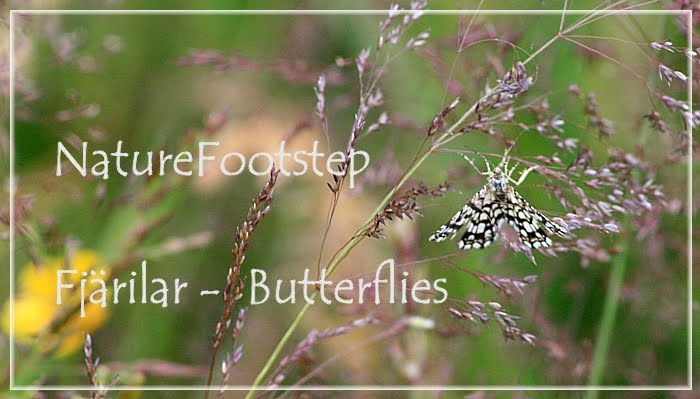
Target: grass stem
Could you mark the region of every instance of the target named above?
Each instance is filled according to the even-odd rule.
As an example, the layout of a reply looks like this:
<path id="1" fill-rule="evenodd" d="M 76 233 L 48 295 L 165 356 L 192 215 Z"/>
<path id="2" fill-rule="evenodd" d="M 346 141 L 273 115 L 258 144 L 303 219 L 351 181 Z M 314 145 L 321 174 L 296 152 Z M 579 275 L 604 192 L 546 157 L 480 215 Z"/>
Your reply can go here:
<path id="1" fill-rule="evenodd" d="M 616 255 L 612 263 L 612 268 L 600 326 L 595 343 L 595 348 L 591 365 L 588 383 L 589 387 L 597 386 L 601 385 L 602 378 L 604 373 L 611 340 L 613 333 L 622 286 L 624 282 L 625 273 L 627 262 L 627 253 L 629 244 L 625 243 L 620 253 Z M 584 398 L 589 399 L 598 399 L 600 390 L 589 390 Z"/>

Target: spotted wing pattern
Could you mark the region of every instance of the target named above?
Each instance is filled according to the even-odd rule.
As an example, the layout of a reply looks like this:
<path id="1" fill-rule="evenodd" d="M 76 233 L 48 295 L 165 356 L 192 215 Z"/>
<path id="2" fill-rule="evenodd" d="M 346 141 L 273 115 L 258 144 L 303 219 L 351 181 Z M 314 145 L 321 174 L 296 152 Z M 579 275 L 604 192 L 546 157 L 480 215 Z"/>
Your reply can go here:
<path id="1" fill-rule="evenodd" d="M 548 235 L 554 233 L 560 236 L 566 235 L 566 230 L 541 213 L 533 207 L 516 192 L 512 187 L 508 187 L 506 198 L 504 202 L 505 213 L 505 217 L 508 222 L 516 231 L 521 242 L 525 245 L 531 248 L 549 247 L 552 243 L 551 239 Z"/>
<path id="2" fill-rule="evenodd" d="M 457 246 L 464 250 L 474 248 L 478 249 L 487 247 L 498 238 L 497 230 L 505 220 L 517 231 L 520 242 L 531 248 L 549 247 L 553 243 L 547 234 L 555 233 L 562 236 L 567 232 L 560 226 L 539 212 L 520 196 L 510 185 L 498 196 L 488 183 L 475 195 L 468 202 L 460 211 L 455 214 L 449 222 L 441 226 L 428 240 L 438 242 L 448 238 L 453 239 L 462 226 L 466 225 L 466 229 Z"/>
<path id="3" fill-rule="evenodd" d="M 487 184 L 476 194 L 472 197 L 462 209 L 455 214 L 449 222 L 441 226 L 433 235 L 429 237 L 430 241 L 440 242 L 448 238 L 453 239 L 462 226 L 466 225 L 466 230 L 458 243 L 459 249 L 484 248 L 488 246 L 497 238 L 496 229 L 504 217 L 504 213 L 495 197 L 493 192 Z"/>

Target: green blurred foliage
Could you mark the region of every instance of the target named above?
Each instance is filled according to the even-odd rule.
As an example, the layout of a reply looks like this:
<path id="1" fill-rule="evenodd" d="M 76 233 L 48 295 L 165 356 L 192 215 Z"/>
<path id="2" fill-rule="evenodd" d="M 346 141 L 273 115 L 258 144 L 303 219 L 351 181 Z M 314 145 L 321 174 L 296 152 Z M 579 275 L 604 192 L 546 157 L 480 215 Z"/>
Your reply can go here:
<path id="1" fill-rule="evenodd" d="M 78 52 L 93 55 L 98 65 L 97 73 L 84 73 L 73 65 L 61 65 L 55 58 L 48 38 L 41 33 L 42 17 L 34 17 L 31 58 L 21 69 L 41 91 L 41 98 L 28 105 L 32 117 L 18 119 L 15 128 L 16 171 L 22 190 L 37 195 L 36 214 L 45 213 L 57 221 L 55 235 L 76 237 L 87 247 L 98 249 L 109 258 L 118 258 L 126 238 L 122 235 L 135 221 L 132 211 L 108 204 L 144 184 L 115 177 L 107 182 L 105 204 L 65 200 L 72 186 L 79 187 L 88 200 L 100 182 L 68 177 L 55 181 L 59 188 L 51 197 L 42 196 L 42 182 L 55 166 L 55 143 L 70 134 L 98 127 L 107 133 L 100 147 L 111 150 L 118 139 L 125 141 L 125 151 L 156 149 L 176 150 L 190 129 L 199 129 L 209 112 L 229 108 L 233 126 L 250 118 L 273 118 L 291 111 L 299 116 L 311 115 L 316 102 L 311 85 L 286 80 L 273 73 L 233 70 L 218 74 L 209 67 L 181 67 L 175 62 L 191 49 L 235 50 L 253 60 L 299 59 L 316 69 L 326 68 L 339 56 L 351 59 L 363 48 L 375 42 L 378 17 L 340 16 L 304 17 L 236 15 L 160 16 L 68 16 L 58 18 L 62 31 L 78 31 L 84 41 Z M 155 305 L 113 306 L 110 321 L 94 336 L 98 354 L 106 361 L 130 361 L 146 358 L 201 365 L 208 363 L 210 335 L 222 309 L 219 298 L 199 298 L 194 292 L 222 287 L 229 263 L 231 239 L 263 181 L 247 174 L 222 180 L 213 191 L 184 187 L 167 207 L 173 216 L 142 244 L 156 244 L 168 236 L 184 236 L 206 229 L 215 237 L 209 246 L 149 263 L 149 273 L 188 280 L 191 289 L 181 305 L 164 309 Z M 462 266 L 475 271 L 518 277 L 536 273 L 540 277 L 526 301 L 505 299 L 467 274 L 435 262 L 419 265 L 431 279 L 446 277 L 451 297 L 501 301 L 511 312 L 520 316 L 523 329 L 537 334 L 541 317 L 578 347 L 565 349 L 585 359 L 596 334 L 605 296 L 609 264 L 594 264 L 581 268 L 577 254 L 539 259 L 537 268 L 523 256 L 511 256 L 502 264 L 491 264 L 494 249 L 465 254 Z M 538 90 L 567 121 L 566 135 L 578 137 L 597 152 L 605 152 L 605 144 L 578 128 L 587 125 L 580 106 L 565 90 L 574 83 L 585 93 L 595 92 L 607 118 L 614 120 L 619 134 L 610 141 L 628 150 L 643 127 L 625 123 L 648 111 L 649 103 L 638 80 L 623 78 L 607 61 L 588 56 L 570 43 L 553 45 L 536 63 L 537 85 L 552 91 Z M 449 340 L 431 339 L 428 347 L 436 362 L 450 362 L 453 384 L 527 384 L 540 385 L 569 383 L 550 374 L 551 359 L 544 348 L 504 342 L 498 330 L 484 328 L 478 335 Z M 629 370 L 645 370 L 644 384 L 681 384 L 685 383 L 687 331 L 683 325 L 663 326 L 652 316 L 646 318 L 623 301 L 619 311 L 605 383 L 630 385 Z M 292 183 L 279 187 L 274 209 L 256 232 L 245 264 L 269 270 L 271 275 L 295 275 L 294 271 L 315 265 L 297 263 L 288 253 L 300 237 L 315 255 L 323 231 L 306 228 L 315 225 L 309 210 L 323 189 L 309 190 Z M 423 57 L 406 53 L 393 67 L 382 85 L 390 111 L 424 127 L 439 109 L 446 89 Z M 242 381 L 249 381 L 298 309 L 283 305 L 248 309 L 252 314 L 242 338 L 246 351 Z M 421 258 L 443 255 L 449 245 L 434 245 L 424 239 L 478 188 L 465 185 L 466 180 L 456 182 L 457 190 L 426 208 L 418 222 Z M 490 23 L 518 32 L 518 44 L 531 53 L 558 30 L 559 16 L 493 16 Z M 418 149 L 420 134 L 391 127 L 360 141 L 375 161 L 391 146 L 400 165 L 406 167 Z M 654 292 L 636 292 L 654 298 L 673 295 L 665 306 L 685 306 L 685 258 L 668 248 L 666 266 L 676 264 L 675 280 L 663 286 L 639 285 Z M 463 160 L 454 153 L 439 153 L 414 176 L 434 185 L 445 180 L 447 170 Z M 629 240 L 628 279 L 634 283 L 636 273 L 649 273 L 650 267 L 631 231 L 608 239 L 613 247 Z M 197 3 L 197 8 L 232 9 L 326 7 L 326 2 L 269 3 L 208 1 Z M 96 118 L 56 122 L 55 112 L 73 106 L 67 96 L 70 91 L 79 93 L 78 104 L 99 104 L 101 112 Z M 669 39 L 682 44 L 683 39 L 675 25 L 642 16 L 636 20 L 649 40 Z M 423 18 L 415 29 L 428 28 L 434 41 L 456 33 L 456 17 L 431 15 Z M 352 121 L 352 108 L 331 115 L 332 140 L 339 149 L 345 145 Z M 521 192 L 534 205 L 555 213 L 561 210 L 534 175 L 532 185 Z M 358 226 L 386 190 L 380 187 L 361 197 L 371 204 L 354 208 L 350 219 Z M 522 137 L 519 150 L 527 155 L 548 154 L 554 150 L 537 137 Z M 123 9 L 196 7 L 185 1 L 122 2 Z M 368 271 L 393 252 L 390 242 L 382 241 L 364 247 L 376 262 L 359 267 Z M 501 152 L 488 138 L 480 136 L 454 143 L 453 148 Z M 686 187 L 680 170 L 660 177 L 681 200 Z M 665 217 L 661 224 L 682 240 L 686 227 L 682 214 Z M 82 372 L 80 354 L 56 362 L 72 371 L 58 380 L 70 380 Z M 580 34 L 617 35 L 620 27 L 613 22 L 583 29 Z M 481 64 L 490 52 L 488 43 L 465 52 L 469 64 Z M 110 55 L 101 46 L 106 35 L 117 35 L 124 44 L 122 52 Z M 352 93 L 353 79 L 346 84 L 328 89 L 328 97 Z M 521 1 L 488 2 L 488 8 L 525 8 Z M 385 370 L 378 370 L 379 383 L 404 383 Z M 560 8 L 560 2 L 527 2 L 529 7 Z M 454 79 L 468 82 L 471 71 L 457 68 Z M 333 8 L 358 8 L 371 3 L 342 2 Z M 23 266 L 29 259 L 20 247 L 15 258 Z M 444 318 L 444 309 L 435 307 L 426 315 Z M 435 2 L 431 8 L 452 8 L 455 2 Z M 300 184 L 322 187 L 326 178 Z M 568 395 L 541 393 L 531 397 L 564 397 Z M 512 52 L 505 57 L 505 65 L 519 57 Z M 595 5 L 595 1 L 576 3 L 582 9 Z M 654 338 L 660 329 L 668 336 L 663 341 Z M 651 356 L 654 365 L 638 364 Z M 67 3 L 61 7 L 82 7 L 81 3 Z M 287 126 L 290 131 L 298 121 L 289 119 Z M 498 393 L 492 397 L 514 397 L 509 393 Z M 1 287 L 0 297 L 7 297 L 7 287 Z M 53 363 L 44 365 L 46 370 L 57 368 Z M 647 394 L 629 397 L 666 397 Z M 163 383 L 154 378 L 143 384 Z M 463 102 L 472 103 L 479 93 Z M 220 89 L 209 97 L 207 90 Z M 333 325 L 307 326 L 322 329 Z M 634 61 L 640 56 L 626 53 Z M 489 81 L 499 78 L 493 71 Z"/>

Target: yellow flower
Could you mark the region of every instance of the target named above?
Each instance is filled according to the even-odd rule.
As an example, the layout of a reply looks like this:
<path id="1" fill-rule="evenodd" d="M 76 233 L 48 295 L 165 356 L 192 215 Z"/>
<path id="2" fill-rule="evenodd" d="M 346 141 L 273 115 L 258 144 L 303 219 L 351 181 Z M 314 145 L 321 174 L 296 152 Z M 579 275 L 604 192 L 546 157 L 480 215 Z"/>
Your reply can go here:
<path id="1" fill-rule="evenodd" d="M 56 305 L 39 297 L 25 296 L 21 296 L 14 300 L 15 330 L 14 330 L 16 341 L 27 343 L 32 339 L 29 338 L 35 336 L 46 328 L 51 320 L 49 316 L 54 314 L 56 310 Z M 3 330 L 9 333 L 9 315 L 10 301 L 5 303 L 3 311 Z"/>
<path id="2" fill-rule="evenodd" d="M 85 303 L 85 317 L 80 317 L 79 313 L 70 316 L 57 332 L 48 336 L 44 336 L 42 342 L 35 342 L 56 317 L 80 302 L 80 293 L 78 289 L 72 291 L 62 290 L 62 305 L 57 305 L 57 270 L 76 270 L 77 274 L 63 274 L 63 284 L 71 283 L 78 288 L 82 272 L 108 270 L 107 266 L 94 251 L 78 250 L 71 259 L 47 258 L 42 265 L 26 264 L 19 275 L 19 289 L 14 300 L 14 336 L 17 342 L 40 345 L 45 350 L 56 349 L 57 356 L 69 355 L 82 346 L 83 334 L 93 332 L 105 323 L 109 312 L 99 304 Z M 2 328 L 9 335 L 10 319 L 9 314 L 10 302 L 8 301 L 3 307 Z"/>

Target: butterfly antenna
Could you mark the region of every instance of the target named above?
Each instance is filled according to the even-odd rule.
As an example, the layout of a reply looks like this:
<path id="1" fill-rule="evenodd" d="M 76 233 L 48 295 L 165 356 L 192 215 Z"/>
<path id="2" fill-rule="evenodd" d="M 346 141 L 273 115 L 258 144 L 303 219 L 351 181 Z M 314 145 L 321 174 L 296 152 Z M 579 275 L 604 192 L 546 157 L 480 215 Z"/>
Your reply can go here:
<path id="1" fill-rule="evenodd" d="M 512 144 L 506 148 L 500 165 L 506 169 L 509 162 L 510 158 L 509 154 L 512 149 L 517 143 L 520 138 L 527 130 L 522 130 L 516 137 Z"/>
<path id="2" fill-rule="evenodd" d="M 464 157 L 479 173 L 483 175 L 487 175 L 491 173 L 491 165 L 487 158 L 484 157 L 480 152 L 473 149 L 467 146 L 465 146 L 466 149 L 473 153 L 477 155 L 484 161 L 487 168 L 487 172 L 483 172 L 478 169 L 475 165 L 473 161 L 465 155 L 464 156 Z"/>

